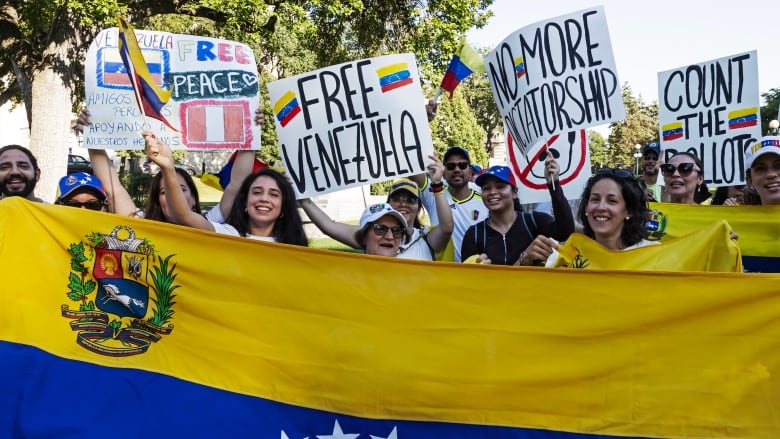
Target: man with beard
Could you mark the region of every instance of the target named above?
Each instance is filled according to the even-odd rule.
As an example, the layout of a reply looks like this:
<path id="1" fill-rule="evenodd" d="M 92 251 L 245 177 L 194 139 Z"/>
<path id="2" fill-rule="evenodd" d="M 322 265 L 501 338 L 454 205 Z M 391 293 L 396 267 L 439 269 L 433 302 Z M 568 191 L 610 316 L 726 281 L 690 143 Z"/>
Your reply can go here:
<path id="1" fill-rule="evenodd" d="M 649 202 L 658 202 L 662 201 L 663 185 L 658 182 L 660 163 L 660 145 L 656 142 L 651 142 L 644 147 L 643 156 L 642 172 L 640 180 L 640 184 L 645 191 Z"/>
<path id="2" fill-rule="evenodd" d="M 452 211 L 454 227 L 450 243 L 440 256 L 439 260 L 461 262 L 460 251 L 464 234 L 470 226 L 482 220 L 487 216 L 488 210 L 483 203 L 481 194 L 470 186 L 472 171 L 469 152 L 463 148 L 456 146 L 452 146 L 444 154 L 442 162 L 444 166 L 444 178 L 446 183 L 433 184 L 428 178 L 427 174 L 421 174 L 410 177 L 420 188 L 419 198 L 429 215 L 431 226 L 438 225 L 435 196 L 445 196 Z"/>
<path id="3" fill-rule="evenodd" d="M 0 195 L 4 198 L 14 196 L 19 196 L 35 202 L 42 202 L 44 201 L 34 196 L 34 189 L 40 177 L 40 171 L 36 159 L 29 150 L 19 145 L 12 144 L 0 148 Z"/>

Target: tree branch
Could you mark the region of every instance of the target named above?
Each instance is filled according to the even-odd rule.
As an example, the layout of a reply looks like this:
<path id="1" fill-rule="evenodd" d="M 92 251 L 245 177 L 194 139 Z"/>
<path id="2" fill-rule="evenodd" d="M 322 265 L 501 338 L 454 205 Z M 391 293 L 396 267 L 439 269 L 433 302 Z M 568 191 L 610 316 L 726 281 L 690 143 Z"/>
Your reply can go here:
<path id="1" fill-rule="evenodd" d="M 205 18 L 213 21 L 217 23 L 222 23 L 226 22 L 228 18 L 228 14 L 214 9 L 202 6 L 194 6 L 191 1 L 183 0 L 140 0 L 128 2 L 128 18 L 132 21 L 141 18 L 164 14 L 177 14 Z"/>

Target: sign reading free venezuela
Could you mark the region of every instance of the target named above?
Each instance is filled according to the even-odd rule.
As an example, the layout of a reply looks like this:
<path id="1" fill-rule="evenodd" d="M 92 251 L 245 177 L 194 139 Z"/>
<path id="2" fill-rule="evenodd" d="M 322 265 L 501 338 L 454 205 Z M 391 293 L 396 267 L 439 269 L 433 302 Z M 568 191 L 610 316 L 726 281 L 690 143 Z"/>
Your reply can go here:
<path id="1" fill-rule="evenodd" d="M 354 61 L 325 68 L 269 83 L 268 88 L 284 165 L 300 198 L 313 196 L 338 190 L 425 172 L 425 166 L 433 148 L 416 61 L 413 54 L 396 54 Z"/>

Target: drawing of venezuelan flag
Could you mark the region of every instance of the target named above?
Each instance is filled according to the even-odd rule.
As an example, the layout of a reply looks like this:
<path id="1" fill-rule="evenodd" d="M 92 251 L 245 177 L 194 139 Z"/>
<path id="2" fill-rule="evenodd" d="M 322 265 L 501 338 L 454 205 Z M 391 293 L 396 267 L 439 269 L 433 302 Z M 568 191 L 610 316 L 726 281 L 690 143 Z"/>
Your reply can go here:
<path id="1" fill-rule="evenodd" d="M 296 96 L 290 89 L 280 97 L 274 104 L 274 113 L 281 126 L 284 127 L 302 111 Z"/>
<path id="2" fill-rule="evenodd" d="M 517 78 L 520 78 L 525 75 L 526 71 L 525 63 L 524 62 L 524 58 L 521 56 L 517 57 L 514 62 L 515 68 L 515 74 Z"/>
<path id="3" fill-rule="evenodd" d="M 98 85 L 102 87 L 113 88 L 131 89 L 129 77 L 119 52 L 117 48 L 107 47 L 99 50 L 97 63 L 98 67 Z M 159 50 L 154 50 L 144 49 L 142 51 L 143 57 L 147 64 L 151 77 L 158 86 L 164 86 L 163 72 L 167 63 L 167 52 Z"/>
<path id="4" fill-rule="evenodd" d="M 8 437 L 129 437 L 388 438 L 546 438 L 567 439 L 644 437 L 665 438 L 780 438 L 780 348 L 780 276 L 770 274 L 601 271 L 470 265 L 400 260 L 255 241 L 156 222 L 62 206 L 33 203 L 16 197 L 0 201 L 0 247 L 3 317 L 0 321 L 0 429 Z M 112 250 L 125 269 L 137 254 L 146 255 L 146 271 L 136 280 L 150 287 L 145 315 L 118 316 L 95 307 L 95 249 Z M 120 307 L 129 303 L 121 288 L 113 296 Z M 460 287 L 464 283 L 484 286 L 483 295 Z M 415 280 L 399 290 L 398 273 Z M 523 288 L 505 288 L 521 279 Z"/>
<path id="5" fill-rule="evenodd" d="M 670 141 L 682 138 L 684 134 L 682 122 L 680 121 L 670 123 L 662 125 L 662 139 L 665 141 Z"/>
<path id="6" fill-rule="evenodd" d="M 728 112 L 729 125 L 729 129 L 737 129 L 754 126 L 758 124 L 758 107 L 750 107 L 742 109 Z"/>
<path id="7" fill-rule="evenodd" d="M 406 62 L 399 62 L 382 67 L 376 70 L 377 75 L 379 79 L 382 92 L 385 93 L 412 83 L 414 82 Z"/>

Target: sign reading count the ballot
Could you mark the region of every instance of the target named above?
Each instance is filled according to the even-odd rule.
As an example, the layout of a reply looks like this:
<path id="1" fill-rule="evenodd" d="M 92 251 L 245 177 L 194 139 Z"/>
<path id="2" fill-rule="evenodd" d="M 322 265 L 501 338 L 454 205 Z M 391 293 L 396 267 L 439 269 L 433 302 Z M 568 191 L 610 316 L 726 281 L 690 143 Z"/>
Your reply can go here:
<path id="1" fill-rule="evenodd" d="M 260 139 L 253 124 L 254 111 L 258 106 L 258 79 L 256 63 L 251 48 L 241 43 L 220 39 L 135 29 L 135 33 L 142 53 L 152 77 L 159 86 L 172 92 L 172 96 L 161 112 L 175 130 L 156 119 L 143 116 L 136 102 L 127 72 L 118 51 L 118 28 L 108 28 L 99 33 L 88 50 L 85 68 L 86 103 L 91 115 L 92 124 L 84 132 L 84 147 L 100 149 L 144 149 L 144 142 L 140 135 L 141 130 L 150 130 L 174 149 L 259 149 Z"/>
<path id="2" fill-rule="evenodd" d="M 398 54 L 360 60 L 329 67 L 270 83 L 268 87 L 284 166 L 300 197 L 309 197 L 351 187 L 422 173 L 433 148 L 415 57 L 411 54 Z"/>

